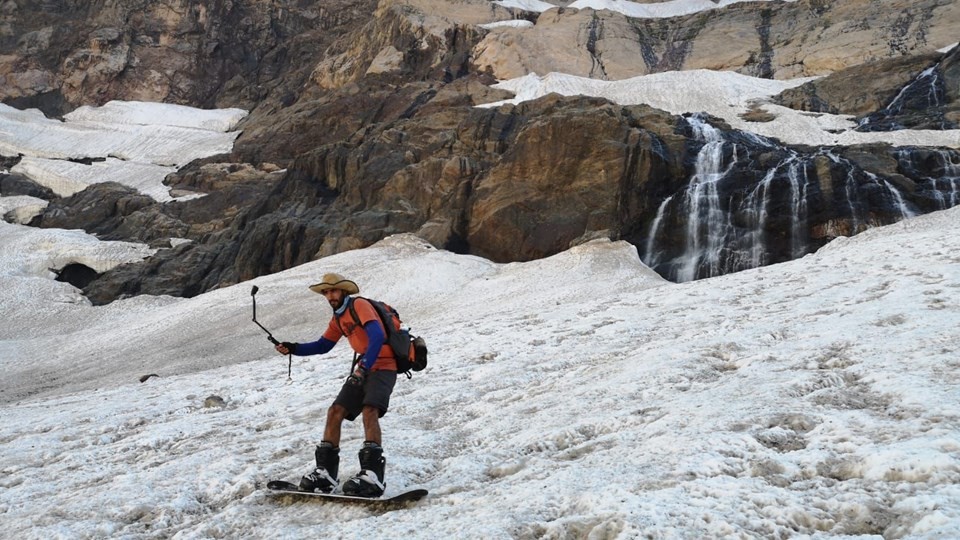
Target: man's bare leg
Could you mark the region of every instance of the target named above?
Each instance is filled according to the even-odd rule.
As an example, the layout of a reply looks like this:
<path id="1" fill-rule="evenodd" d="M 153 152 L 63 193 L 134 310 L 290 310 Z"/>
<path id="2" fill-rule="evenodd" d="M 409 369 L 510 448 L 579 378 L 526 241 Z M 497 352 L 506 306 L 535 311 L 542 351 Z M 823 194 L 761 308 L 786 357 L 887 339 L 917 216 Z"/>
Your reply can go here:
<path id="1" fill-rule="evenodd" d="M 382 438 L 381 429 L 379 423 L 379 408 L 372 406 L 364 406 L 362 413 L 365 436 L 365 441 L 374 442 L 381 446 Z"/>
<path id="2" fill-rule="evenodd" d="M 335 447 L 339 447 L 341 435 L 341 427 L 346 415 L 346 410 L 342 405 L 334 404 L 328 409 L 326 422 L 324 432 L 323 441 L 331 443 Z"/>

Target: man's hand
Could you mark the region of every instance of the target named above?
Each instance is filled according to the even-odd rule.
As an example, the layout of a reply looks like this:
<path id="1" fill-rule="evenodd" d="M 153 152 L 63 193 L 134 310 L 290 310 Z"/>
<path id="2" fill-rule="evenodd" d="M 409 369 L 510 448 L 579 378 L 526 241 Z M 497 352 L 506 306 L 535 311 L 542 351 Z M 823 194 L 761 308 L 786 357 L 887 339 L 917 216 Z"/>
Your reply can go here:
<path id="1" fill-rule="evenodd" d="M 297 344 L 290 342 L 283 342 L 275 346 L 275 349 L 280 353 L 286 355 L 295 353 L 297 348 Z"/>
<path id="2" fill-rule="evenodd" d="M 362 366 L 358 366 L 356 370 L 347 378 L 347 384 L 358 386 L 363 386 L 367 375 L 367 371 Z"/>

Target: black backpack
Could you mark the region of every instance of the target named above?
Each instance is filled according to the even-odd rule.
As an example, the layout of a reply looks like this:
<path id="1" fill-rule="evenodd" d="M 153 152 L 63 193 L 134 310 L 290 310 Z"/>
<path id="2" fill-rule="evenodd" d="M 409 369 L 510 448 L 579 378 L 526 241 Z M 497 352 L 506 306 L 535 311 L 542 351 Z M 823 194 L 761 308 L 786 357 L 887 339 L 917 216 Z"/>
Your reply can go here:
<path id="1" fill-rule="evenodd" d="M 400 318 L 396 310 L 383 302 L 361 297 L 354 297 L 354 300 L 362 299 L 370 303 L 375 309 L 386 332 L 386 343 L 392 350 L 396 360 L 398 373 L 406 375 L 408 379 L 413 377 L 411 371 L 421 371 L 427 367 L 427 347 L 423 338 L 411 335 L 407 329 L 402 328 Z M 353 301 L 351 301 L 348 308 L 354 321 L 360 321 L 354 307 Z M 360 355 L 356 355 L 355 364 L 359 359 Z"/>

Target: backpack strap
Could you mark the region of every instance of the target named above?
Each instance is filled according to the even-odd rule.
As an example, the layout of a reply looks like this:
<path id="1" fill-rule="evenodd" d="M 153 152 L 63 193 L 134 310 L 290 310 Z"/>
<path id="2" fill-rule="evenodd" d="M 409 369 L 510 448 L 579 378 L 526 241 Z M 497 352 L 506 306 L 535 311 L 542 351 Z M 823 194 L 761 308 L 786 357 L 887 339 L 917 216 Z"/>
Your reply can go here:
<path id="1" fill-rule="evenodd" d="M 352 299 L 348 306 L 348 310 L 356 325 L 361 326 L 362 328 L 362 324 L 355 309 L 353 300 Z"/>
<path id="2" fill-rule="evenodd" d="M 371 301 L 367 299 L 362 297 L 351 297 L 348 304 L 348 310 L 350 314 L 357 326 L 362 326 L 361 322 L 357 313 L 354 306 L 354 300 L 359 298 L 366 300 L 369 302 Z M 347 335 L 340 321 L 340 317 L 334 314 L 334 319 L 337 325 L 340 330 L 342 335 L 346 336 Z"/>
<path id="3" fill-rule="evenodd" d="M 390 321 L 384 320 L 384 314 L 378 306 L 377 302 L 366 298 L 357 296 L 352 298 L 357 299 L 361 299 L 367 301 L 374 309 L 384 329 L 384 334 L 387 341 L 389 341 L 390 334 L 394 331 L 392 320 Z M 355 310 L 353 301 L 348 305 L 348 309 L 353 319 L 358 325 L 362 327 L 361 322 Z"/>
<path id="4" fill-rule="evenodd" d="M 348 310 L 356 323 L 361 323 L 354 307 L 354 300 L 358 299 L 362 299 L 366 301 L 373 307 L 384 330 L 385 341 L 384 344 L 393 350 L 391 343 L 391 336 L 398 331 L 394 325 L 393 317 L 397 314 L 393 308 L 389 308 L 383 303 L 358 296 L 354 296 L 348 305 Z M 351 369 L 351 373 L 356 369 L 356 365 L 363 356 L 355 352 L 354 359 Z M 402 372 L 398 363 L 397 371 L 406 375 L 409 380 L 412 376 L 409 369 Z M 338 327 L 340 324 L 338 318 L 337 320 Z M 342 334 L 343 329 L 340 326 Z M 396 356 L 396 351 L 393 352 Z"/>
<path id="5" fill-rule="evenodd" d="M 349 374 L 353 374 L 355 372 L 357 365 L 362 357 L 362 355 L 354 351 L 353 358 Z M 359 322 L 359 318 L 353 305 L 353 298 L 348 298 L 348 309 L 355 322 Z M 340 330 L 342 335 L 346 336 L 346 332 L 344 330 L 339 317 L 335 312 L 334 315 L 334 320 Z"/>
<path id="6" fill-rule="evenodd" d="M 365 300 L 374 307 L 374 311 L 378 314 L 378 318 L 385 330 L 385 344 L 389 344 L 390 331 L 386 323 L 383 319 L 374 301 L 363 297 L 355 296 L 348 305 L 348 310 L 355 323 L 362 328 L 362 325 L 354 306 L 354 300 L 359 299 Z M 351 369 L 351 374 L 355 371 L 357 364 L 362 360 L 363 355 L 354 351 L 354 357 Z M 340 331 L 343 333 L 342 326 Z"/>

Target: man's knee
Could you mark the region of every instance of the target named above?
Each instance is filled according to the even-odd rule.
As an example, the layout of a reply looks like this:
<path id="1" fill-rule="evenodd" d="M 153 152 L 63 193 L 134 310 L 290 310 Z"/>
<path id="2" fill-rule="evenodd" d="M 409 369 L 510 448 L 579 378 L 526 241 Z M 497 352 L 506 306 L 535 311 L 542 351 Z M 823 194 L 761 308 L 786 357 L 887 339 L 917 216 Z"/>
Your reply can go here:
<path id="1" fill-rule="evenodd" d="M 365 421 L 370 421 L 377 422 L 381 416 L 379 407 L 373 406 L 368 406 L 363 406 L 362 413 L 363 417 Z"/>
<path id="2" fill-rule="evenodd" d="M 346 415 L 346 409 L 342 406 L 338 404 L 335 404 L 328 408 L 327 415 L 328 421 L 337 421 L 342 422 Z"/>

